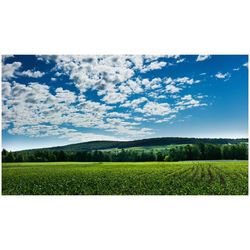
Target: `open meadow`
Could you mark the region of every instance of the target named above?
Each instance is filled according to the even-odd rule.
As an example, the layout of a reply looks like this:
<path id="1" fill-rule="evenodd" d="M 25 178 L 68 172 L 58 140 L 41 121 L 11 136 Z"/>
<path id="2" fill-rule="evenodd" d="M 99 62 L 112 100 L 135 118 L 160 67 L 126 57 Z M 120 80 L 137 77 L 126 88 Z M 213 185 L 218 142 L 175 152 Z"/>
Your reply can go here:
<path id="1" fill-rule="evenodd" d="M 2 170 L 2 194 L 5 195 L 248 195 L 248 161 L 205 161 L 203 162 L 98 162 L 65 162 L 43 163 L 3 163 Z"/>

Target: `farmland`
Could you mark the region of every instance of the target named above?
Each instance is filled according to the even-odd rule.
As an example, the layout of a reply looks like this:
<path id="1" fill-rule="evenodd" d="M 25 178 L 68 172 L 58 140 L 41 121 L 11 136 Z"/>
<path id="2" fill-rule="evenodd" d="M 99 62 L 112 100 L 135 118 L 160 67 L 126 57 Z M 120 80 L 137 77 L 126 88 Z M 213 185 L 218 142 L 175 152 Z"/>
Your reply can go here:
<path id="1" fill-rule="evenodd" d="M 82 162 L 14 163 L 3 163 L 2 172 L 2 194 L 5 195 L 248 195 L 248 161 L 202 161 L 200 162 Z"/>

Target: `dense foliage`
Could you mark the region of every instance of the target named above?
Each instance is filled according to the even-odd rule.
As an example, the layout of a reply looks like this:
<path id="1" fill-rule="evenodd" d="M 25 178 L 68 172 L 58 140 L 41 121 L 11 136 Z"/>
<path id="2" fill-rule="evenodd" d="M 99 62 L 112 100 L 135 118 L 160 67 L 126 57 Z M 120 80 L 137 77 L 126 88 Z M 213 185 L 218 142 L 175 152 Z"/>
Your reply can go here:
<path id="1" fill-rule="evenodd" d="M 200 143 L 200 144 L 195 145 L 191 145 L 179 146 L 170 148 L 170 149 L 167 156 L 166 156 L 165 160 L 172 161 L 198 160 L 223 160 L 221 159 L 227 160 L 231 159 L 231 160 L 235 159 L 236 160 L 247 160 L 248 158 L 248 145 L 245 143 L 221 145 L 207 144 Z"/>
<path id="2" fill-rule="evenodd" d="M 2 194 L 5 195 L 248 195 L 248 161 L 228 161 L 226 162 L 132 162 L 100 163 L 82 162 L 28 163 L 3 163 L 2 176 Z"/>
<path id="3" fill-rule="evenodd" d="M 128 149 L 119 149 L 106 151 L 98 150 L 86 150 L 77 152 L 71 151 L 62 151 L 41 150 L 13 152 L 9 152 L 4 149 L 2 152 L 2 162 L 51 162 L 64 161 L 87 162 L 128 162 L 135 161 L 133 162 L 156 161 L 174 161 L 197 160 L 210 160 L 231 159 L 244 160 L 248 159 L 248 146 L 246 143 L 232 144 L 208 144 L 200 143 L 198 144 L 192 144 L 173 146 L 167 148 L 146 150 L 145 148 L 140 150 Z"/>

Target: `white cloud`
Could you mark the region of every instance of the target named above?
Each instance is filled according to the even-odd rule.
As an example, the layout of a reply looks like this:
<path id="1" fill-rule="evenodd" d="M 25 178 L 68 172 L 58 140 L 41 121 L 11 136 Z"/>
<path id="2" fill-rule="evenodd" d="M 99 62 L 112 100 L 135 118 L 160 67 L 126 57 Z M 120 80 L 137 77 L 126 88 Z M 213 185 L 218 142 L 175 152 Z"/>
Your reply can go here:
<path id="1" fill-rule="evenodd" d="M 73 102 L 75 98 L 73 93 L 67 90 L 63 90 L 61 87 L 56 90 L 56 95 L 52 95 L 49 90 L 49 86 L 43 84 L 37 83 L 31 83 L 27 85 L 16 83 L 12 84 L 5 84 L 3 102 L 4 111 L 2 117 L 3 121 L 7 121 L 8 124 L 12 123 L 14 127 L 18 127 L 26 125 L 36 125 L 47 122 L 53 124 L 58 124 L 63 123 L 65 118 L 71 113 L 74 108 L 68 104 Z"/>
<path id="2" fill-rule="evenodd" d="M 29 136 L 46 136 L 55 135 L 73 140 L 78 137 L 77 141 L 92 136 L 91 140 L 95 140 L 94 134 L 80 132 L 88 127 L 97 131 L 102 130 L 120 138 L 146 136 L 155 133 L 152 129 L 143 127 L 142 122 L 154 122 L 158 123 L 170 121 L 179 110 L 206 105 L 186 95 L 182 97 L 176 95 L 172 95 L 199 81 L 188 77 L 180 77 L 173 79 L 169 76 L 150 78 L 141 78 L 138 74 L 143 70 L 153 70 L 168 64 L 156 61 L 163 56 L 56 56 L 52 57 L 37 59 L 49 64 L 53 59 L 56 65 L 51 72 L 55 77 L 50 77 L 49 82 L 50 86 L 36 82 L 24 84 L 8 81 L 12 78 L 21 74 L 32 77 L 39 77 L 44 72 L 28 70 L 22 72 L 18 71 L 21 65 L 8 73 L 2 89 L 3 95 L 3 128 L 9 128 L 11 133 L 27 134 Z M 63 74 L 67 75 L 76 88 L 75 92 L 60 87 L 56 88 L 51 82 Z M 166 103 L 164 99 L 177 99 L 179 103 L 172 104 Z M 96 97 L 95 101 L 91 101 L 87 91 L 92 91 Z M 181 60 L 179 56 L 168 57 L 171 62 Z M 158 120 L 153 116 L 163 116 Z M 19 65 L 13 64 L 12 69 Z"/>
<path id="3" fill-rule="evenodd" d="M 68 90 L 64 90 L 64 89 L 60 87 L 55 90 L 56 94 L 55 97 L 59 103 L 64 102 L 68 104 L 73 103 L 76 101 L 76 97 L 75 93 L 72 92 Z"/>
<path id="4" fill-rule="evenodd" d="M 231 76 L 230 72 L 229 74 L 228 72 L 223 74 L 224 73 L 218 72 L 215 76 L 216 78 L 221 79 L 229 79 Z"/>
<path id="5" fill-rule="evenodd" d="M 10 97 L 11 93 L 11 84 L 8 82 L 2 82 L 2 99 L 5 100 L 6 100 Z"/>
<path id="6" fill-rule="evenodd" d="M 7 64 L 3 64 L 2 67 L 2 79 L 3 81 L 10 80 L 10 79 L 15 77 L 16 72 L 22 65 L 22 63 L 20 62 L 12 62 L 14 63 Z"/>
<path id="7" fill-rule="evenodd" d="M 37 60 L 45 62 L 47 64 L 48 64 L 52 61 L 55 60 L 56 56 L 54 55 L 37 55 L 36 58 L 37 56 Z"/>
<path id="8" fill-rule="evenodd" d="M 187 77 L 180 77 L 174 80 L 177 82 L 183 84 L 192 84 L 200 82 L 201 81 L 197 80 L 195 81 L 194 79 Z"/>
<path id="9" fill-rule="evenodd" d="M 143 92 L 142 83 L 140 79 L 138 78 L 134 80 L 128 80 L 128 81 L 121 84 L 118 88 L 118 90 L 122 93 L 124 93 L 128 95 L 134 94 L 138 94 Z"/>
<path id="10" fill-rule="evenodd" d="M 166 89 L 167 93 L 172 93 L 170 94 L 177 93 L 182 89 L 171 84 L 170 84 L 166 86 Z"/>
<path id="11" fill-rule="evenodd" d="M 135 99 L 131 101 L 126 101 L 123 105 L 122 103 L 121 107 L 128 107 L 137 108 L 139 104 L 141 104 L 149 100 L 145 97 L 141 97 L 136 99 Z"/>
<path id="12" fill-rule="evenodd" d="M 193 99 L 192 95 L 186 95 L 181 98 L 181 101 L 177 102 L 175 108 L 175 110 L 180 111 L 178 110 L 183 110 L 195 107 L 207 106 L 207 104 L 205 103 L 201 103 L 200 100 L 197 100 Z"/>
<path id="13" fill-rule="evenodd" d="M 206 95 L 197 95 L 196 98 L 201 99 L 202 99 L 209 96 Z"/>
<path id="14" fill-rule="evenodd" d="M 40 77 L 44 76 L 45 73 L 40 71 L 36 71 L 29 70 L 25 71 L 24 71 L 20 73 L 20 75 L 29 77 L 34 78 L 42 78 Z"/>
<path id="15" fill-rule="evenodd" d="M 162 92 L 158 93 L 157 91 L 152 91 L 154 92 L 150 92 L 148 95 L 148 96 L 153 98 L 156 99 L 164 99 L 168 97 L 165 95 L 159 94 Z"/>
<path id="16" fill-rule="evenodd" d="M 126 140 L 125 138 L 113 136 L 107 135 L 98 134 L 94 133 L 86 133 L 75 131 L 70 131 L 66 133 L 64 133 L 58 138 L 69 138 L 69 141 L 78 142 L 96 141 L 104 141 L 102 140 L 109 141 L 122 141 Z"/>
<path id="17" fill-rule="evenodd" d="M 2 55 L 2 60 L 3 64 L 8 58 L 13 58 L 15 56 L 13 55 Z"/>
<path id="18" fill-rule="evenodd" d="M 134 93 L 138 94 L 143 92 L 143 90 L 141 86 L 141 82 L 137 79 L 135 80 L 128 80 L 126 84 L 127 84 L 127 85 L 133 92 Z"/>
<path id="19" fill-rule="evenodd" d="M 182 59 L 179 59 L 175 62 L 178 63 L 176 64 L 181 63 L 185 61 L 185 58 L 180 58 Z"/>
<path id="20" fill-rule="evenodd" d="M 66 138 L 70 141 L 81 142 L 93 141 L 104 140 L 126 140 L 123 138 L 112 136 L 93 133 L 88 133 L 80 132 L 75 129 L 71 129 L 63 127 L 60 127 L 56 125 L 35 125 L 31 126 L 27 125 L 26 126 L 18 127 L 13 128 L 8 130 L 9 133 L 15 135 L 27 135 L 31 137 L 42 137 L 55 136 L 61 139 Z"/>
<path id="21" fill-rule="evenodd" d="M 204 61 L 211 58 L 211 56 L 209 55 L 198 55 L 197 59 L 195 60 L 198 61 Z"/>
<path id="22" fill-rule="evenodd" d="M 116 117 L 120 118 L 129 119 L 131 118 L 131 114 L 127 113 L 113 112 L 108 113 L 106 116 L 109 117 Z"/>
<path id="23" fill-rule="evenodd" d="M 141 113 L 145 114 L 147 116 L 155 115 L 160 116 L 168 115 L 169 114 L 173 112 L 173 111 L 168 103 L 160 103 L 148 101 L 143 107 L 144 108 L 136 108 L 135 111 Z"/>
<path id="24" fill-rule="evenodd" d="M 170 77 L 169 77 L 165 79 L 164 83 L 167 84 L 175 84 L 174 80 Z"/>
<path id="25" fill-rule="evenodd" d="M 161 119 L 155 121 L 155 123 L 161 123 L 168 122 L 174 119 L 175 117 L 176 119 L 176 115 L 172 114 L 174 115 L 171 115 L 168 117 Z"/>
<path id="26" fill-rule="evenodd" d="M 134 120 L 137 121 L 141 122 L 142 121 L 146 121 L 148 120 L 142 117 L 133 117 Z"/>
<path id="27" fill-rule="evenodd" d="M 33 83 L 26 85 L 17 83 L 11 84 L 5 82 L 3 90 L 5 97 L 4 96 L 3 114 L 4 128 L 7 128 L 12 122 L 13 128 L 9 129 L 9 133 L 16 134 L 22 134 L 30 136 L 48 136 L 53 135 L 62 137 L 59 132 L 54 131 L 55 126 L 62 126 L 65 124 L 69 124 L 76 128 L 91 128 L 100 129 L 120 135 L 127 136 L 145 136 L 153 133 L 152 131 L 146 128 L 139 128 L 139 123 L 126 121 L 122 120 L 130 118 L 129 114 L 114 112 L 108 113 L 108 111 L 114 108 L 97 102 L 86 100 L 84 96 L 80 96 L 76 97 L 75 93 L 61 88 L 57 88 L 54 95 L 50 93 L 48 86 L 37 83 Z M 79 134 L 78 142 L 80 138 L 86 137 L 86 134 L 78 133 L 78 131 L 74 129 L 73 131 L 69 130 L 65 131 L 72 136 L 66 138 L 76 137 Z M 48 123 L 49 127 L 45 127 L 43 123 Z M 92 140 L 95 138 L 93 135 Z"/>
<path id="28" fill-rule="evenodd" d="M 127 56 L 123 55 L 117 56 L 110 56 L 60 56 L 56 57 L 56 70 L 61 71 L 68 75 L 71 80 L 74 81 L 75 86 L 83 93 L 89 90 L 96 90 L 99 96 L 103 96 L 102 100 L 108 103 L 114 104 L 125 101 L 129 95 L 136 93 L 142 93 L 143 91 L 139 81 L 130 79 L 134 76 L 136 70 L 141 70 L 143 63 L 143 56 Z"/>
<path id="29" fill-rule="evenodd" d="M 234 68 L 233 71 L 239 71 L 241 69 L 239 68 Z"/>
<path id="30" fill-rule="evenodd" d="M 243 64 L 243 67 L 248 67 L 248 62 L 247 62 Z"/>
<path id="31" fill-rule="evenodd" d="M 55 75 L 57 77 L 59 77 L 63 74 L 60 72 L 56 72 Z"/>
<path id="32" fill-rule="evenodd" d="M 141 82 L 142 84 L 143 85 L 144 85 L 146 90 L 151 89 L 153 90 L 161 87 L 160 82 L 162 82 L 162 79 L 160 78 L 154 78 L 151 80 L 150 80 L 146 78 L 144 80 L 143 78 Z"/>
<path id="33" fill-rule="evenodd" d="M 160 69 L 166 66 L 167 64 L 166 62 L 160 61 L 162 62 L 155 61 L 153 62 L 152 62 L 148 65 L 144 67 L 141 71 L 143 73 L 145 73 L 149 71 Z"/>
<path id="34" fill-rule="evenodd" d="M 76 86 L 83 92 L 89 89 L 94 89 L 105 88 L 105 85 L 113 84 L 114 85 L 120 82 L 123 82 L 131 78 L 134 74 L 134 70 L 130 68 L 131 66 L 131 62 L 127 56 L 58 56 L 56 59 L 57 67 L 59 70 L 63 70 L 65 73 L 69 75 L 70 79 L 75 81 Z"/>
<path id="35" fill-rule="evenodd" d="M 143 58 L 144 58 L 146 63 L 151 63 L 149 62 L 155 61 L 163 57 L 169 57 L 166 55 L 144 55 Z"/>
<path id="36" fill-rule="evenodd" d="M 101 99 L 108 104 L 110 104 L 123 103 L 127 98 L 127 94 L 125 94 L 114 92 L 110 92 L 106 94 L 106 95 Z"/>
<path id="37" fill-rule="evenodd" d="M 179 77 L 175 79 L 170 78 L 172 77 L 168 77 L 164 79 L 164 83 L 168 85 L 168 84 L 173 85 L 178 85 L 178 86 L 186 84 L 192 85 L 193 84 L 198 83 L 201 81 L 199 80 L 194 80 L 193 78 L 185 77 Z"/>
<path id="38" fill-rule="evenodd" d="M 189 94 L 190 95 L 186 95 L 181 98 L 183 100 L 192 100 L 192 96 Z"/>

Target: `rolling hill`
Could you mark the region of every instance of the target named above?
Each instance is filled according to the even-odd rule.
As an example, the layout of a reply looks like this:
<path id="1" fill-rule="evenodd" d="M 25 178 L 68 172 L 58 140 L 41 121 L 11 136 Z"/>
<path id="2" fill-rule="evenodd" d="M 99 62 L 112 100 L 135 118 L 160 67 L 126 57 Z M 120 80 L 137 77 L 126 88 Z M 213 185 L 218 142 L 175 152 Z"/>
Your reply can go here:
<path id="1" fill-rule="evenodd" d="M 247 138 L 234 139 L 218 138 L 196 138 L 174 137 L 165 137 L 161 138 L 154 138 L 137 140 L 129 141 L 94 141 L 72 144 L 62 146 L 46 148 L 33 149 L 21 151 L 34 151 L 38 150 L 55 151 L 68 151 L 75 152 L 82 151 L 111 149 L 118 148 L 118 149 L 136 147 L 141 147 L 164 146 L 172 145 L 189 144 L 195 144 L 199 143 L 214 144 L 234 144 L 242 142 L 248 142 Z"/>

